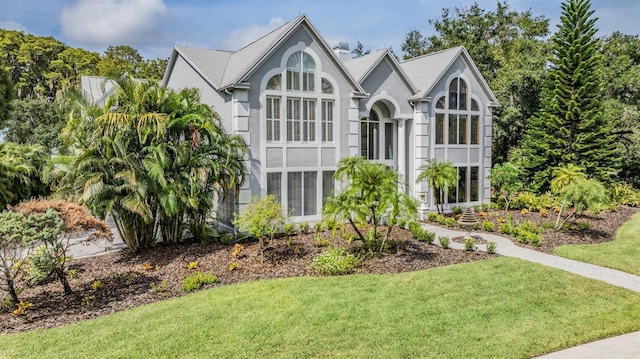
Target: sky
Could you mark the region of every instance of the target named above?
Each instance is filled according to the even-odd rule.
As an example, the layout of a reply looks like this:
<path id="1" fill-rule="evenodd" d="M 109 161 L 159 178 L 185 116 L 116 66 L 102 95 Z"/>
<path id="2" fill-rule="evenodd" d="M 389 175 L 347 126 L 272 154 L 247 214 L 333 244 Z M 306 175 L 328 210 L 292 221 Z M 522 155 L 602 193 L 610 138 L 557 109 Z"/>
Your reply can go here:
<path id="1" fill-rule="evenodd" d="M 330 45 L 340 42 L 348 42 L 352 49 L 359 40 L 366 49 L 376 50 L 391 46 L 397 54 L 401 54 L 400 46 L 407 32 L 416 29 L 428 36 L 435 32 L 427 20 L 441 17 L 442 8 L 469 7 L 474 0 L 401 0 L 397 1 L 365 0 L 252 0 L 63 0 L 0 0 L 0 28 L 24 31 L 39 36 L 52 36 L 70 46 L 103 53 L 109 45 L 128 45 L 137 49 L 145 59 L 168 58 L 174 45 L 227 50 L 236 50 L 304 12 Z M 615 31 L 635 35 L 640 34 L 640 0 L 591 0 L 591 6 L 597 18 L 598 37 L 608 35 Z M 555 32 L 561 11 L 561 0 L 512 0 L 507 2 L 511 10 L 523 11 L 530 10 L 534 16 L 544 16 L 550 20 L 550 31 Z M 475 0 L 484 10 L 496 10 L 496 0 Z"/>

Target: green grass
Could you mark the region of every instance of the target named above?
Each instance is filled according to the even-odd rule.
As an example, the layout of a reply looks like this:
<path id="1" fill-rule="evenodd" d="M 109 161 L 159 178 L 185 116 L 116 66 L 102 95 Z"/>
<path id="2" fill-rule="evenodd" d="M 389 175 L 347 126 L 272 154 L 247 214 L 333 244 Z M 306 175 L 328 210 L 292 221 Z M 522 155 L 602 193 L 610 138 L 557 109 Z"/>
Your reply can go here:
<path id="1" fill-rule="evenodd" d="M 622 226 L 618 230 L 614 241 L 604 243 L 587 245 L 567 245 L 558 247 L 554 250 L 554 254 L 573 259 L 619 270 L 637 275 L 640 275 L 640 267 L 639 263 L 640 255 L 640 213 L 636 213 Z"/>
<path id="2" fill-rule="evenodd" d="M 0 357 L 15 358 L 281 358 L 525 358 L 592 340 L 640 329 L 640 294 L 543 266 L 505 257 L 397 275 L 360 275 L 316 278 L 312 277 L 262 281 L 211 289 L 176 299 L 155 303 L 94 320 L 55 329 L 0 336 Z"/>

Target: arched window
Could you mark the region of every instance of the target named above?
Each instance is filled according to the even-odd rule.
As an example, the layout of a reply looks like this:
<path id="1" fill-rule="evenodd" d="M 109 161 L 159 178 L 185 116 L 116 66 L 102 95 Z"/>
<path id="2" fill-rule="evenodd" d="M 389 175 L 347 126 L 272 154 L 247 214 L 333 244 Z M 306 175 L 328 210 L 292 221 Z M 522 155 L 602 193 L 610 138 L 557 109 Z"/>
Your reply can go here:
<path id="1" fill-rule="evenodd" d="M 312 56 L 303 52 L 294 52 L 289 58 L 286 65 L 287 71 L 286 75 L 287 79 L 287 91 L 292 91 L 315 92 L 315 81 L 316 65 Z"/>
<path id="2" fill-rule="evenodd" d="M 332 84 L 326 79 L 324 78 L 322 78 L 321 85 L 321 92 L 324 94 L 333 94 L 334 92 Z"/>
<path id="3" fill-rule="evenodd" d="M 467 84 L 462 78 L 455 78 L 449 83 L 447 94 L 438 99 L 435 106 L 435 144 L 465 145 L 468 144 L 475 145 L 479 144 L 479 107 L 477 101 L 470 98 Z"/>
<path id="4" fill-rule="evenodd" d="M 268 90 L 277 90 L 277 91 L 281 90 L 281 76 L 282 75 L 278 74 L 274 76 L 268 81 L 266 88 Z"/>

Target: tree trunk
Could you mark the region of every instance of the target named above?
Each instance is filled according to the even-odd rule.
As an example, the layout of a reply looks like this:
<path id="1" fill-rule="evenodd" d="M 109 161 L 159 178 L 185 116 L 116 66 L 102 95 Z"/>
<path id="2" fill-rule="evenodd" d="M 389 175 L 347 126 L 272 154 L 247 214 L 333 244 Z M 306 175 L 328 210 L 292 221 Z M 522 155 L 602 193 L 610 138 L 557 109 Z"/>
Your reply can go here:
<path id="1" fill-rule="evenodd" d="M 64 289 L 64 295 L 69 295 L 73 294 L 73 292 L 68 282 L 66 275 L 64 271 L 64 268 L 55 268 L 55 270 L 54 270 Z"/>
<path id="2" fill-rule="evenodd" d="M 6 278 L 7 288 L 8 291 L 12 301 L 14 305 L 19 303 L 19 301 L 17 293 L 14 286 L 14 282 L 12 278 Z"/>

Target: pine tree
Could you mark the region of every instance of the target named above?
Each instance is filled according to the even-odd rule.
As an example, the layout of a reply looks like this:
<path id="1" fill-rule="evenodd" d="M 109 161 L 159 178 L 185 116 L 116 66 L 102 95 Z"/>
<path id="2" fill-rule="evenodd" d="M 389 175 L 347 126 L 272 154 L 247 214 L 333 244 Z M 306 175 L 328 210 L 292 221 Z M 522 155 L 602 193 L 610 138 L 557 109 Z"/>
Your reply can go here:
<path id="1" fill-rule="evenodd" d="M 601 101 L 602 95 L 601 71 L 602 67 L 602 60 L 598 52 L 600 45 L 595 35 L 596 31 L 594 25 L 597 19 L 592 17 L 594 11 L 590 10 L 590 0 L 569 0 L 562 4 L 561 23 L 558 32 L 552 36 L 552 54 L 550 60 L 552 66 L 541 95 L 541 109 L 531 119 L 519 153 L 523 157 L 513 159 L 520 162 L 532 183 L 531 188 L 537 191 L 548 190 L 553 168 L 574 164 L 584 168 L 586 173 L 595 178 L 605 181 L 609 179 L 609 173 L 617 167 L 617 137 L 614 133 L 615 123 L 608 123 L 604 120 Z"/>

